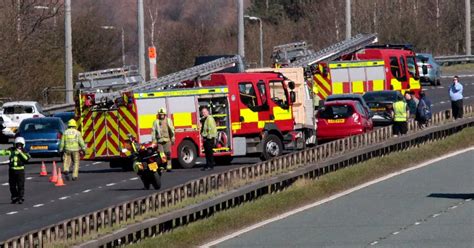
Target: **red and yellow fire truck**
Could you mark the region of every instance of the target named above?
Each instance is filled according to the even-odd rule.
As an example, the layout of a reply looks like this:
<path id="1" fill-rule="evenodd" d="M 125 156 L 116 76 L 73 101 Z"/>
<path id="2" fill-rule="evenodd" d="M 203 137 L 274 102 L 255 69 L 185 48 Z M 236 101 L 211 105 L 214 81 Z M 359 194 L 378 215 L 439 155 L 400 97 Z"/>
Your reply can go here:
<path id="1" fill-rule="evenodd" d="M 306 81 L 312 88 L 315 95 L 315 100 L 324 100 L 329 95 L 333 94 L 356 93 L 362 94 L 368 91 L 391 90 L 397 90 L 403 93 L 406 91 L 414 91 L 417 95 L 421 89 L 415 56 L 415 52 L 408 45 L 371 45 L 377 41 L 376 34 L 359 34 L 349 40 L 340 42 L 318 52 L 310 54 L 304 57 L 299 57 L 284 67 L 295 68 L 301 67 L 305 69 Z"/>
<path id="2" fill-rule="evenodd" d="M 164 106 L 175 128 L 176 141 L 172 148 L 171 158 L 186 168 L 193 167 L 197 157 L 204 156 L 199 127 L 201 107 L 207 107 L 217 123 L 218 137 L 215 150 L 216 162 L 227 163 L 235 156 L 254 154 L 266 159 L 280 155 L 285 148 L 302 148 L 305 144 L 304 134 L 302 128 L 298 129 L 293 116 L 293 105 L 296 95 L 293 91 L 296 85 L 279 73 L 263 73 L 219 73 L 211 74 L 209 79 L 197 82 L 201 87 L 160 89 L 156 87 L 134 87 L 112 93 L 82 90 L 78 98 L 78 113 L 81 118 L 81 130 L 88 148 L 84 159 L 97 160 L 110 160 L 112 167 L 125 165 L 124 159 L 129 156 L 123 148 L 129 135 L 136 136 L 141 143 L 151 141 L 151 129 L 158 109 Z"/>

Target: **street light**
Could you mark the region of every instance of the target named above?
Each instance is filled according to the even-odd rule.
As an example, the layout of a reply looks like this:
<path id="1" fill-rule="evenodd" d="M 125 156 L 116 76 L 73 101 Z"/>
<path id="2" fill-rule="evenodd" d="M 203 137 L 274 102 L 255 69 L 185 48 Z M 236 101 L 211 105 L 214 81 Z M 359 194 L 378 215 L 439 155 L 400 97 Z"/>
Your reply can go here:
<path id="1" fill-rule="evenodd" d="M 260 67 L 263 67 L 264 62 L 263 51 L 263 26 L 261 18 L 258 17 L 245 15 L 244 18 L 246 18 L 252 21 L 257 21 L 259 22 L 260 32 Z"/>
<path id="2" fill-rule="evenodd" d="M 125 65 L 125 41 L 124 30 L 122 26 L 121 29 L 121 43 L 122 49 L 121 47 L 122 53 L 122 63 L 124 67 Z M 102 29 L 108 30 L 112 30 L 118 29 L 114 26 L 101 26 Z"/>

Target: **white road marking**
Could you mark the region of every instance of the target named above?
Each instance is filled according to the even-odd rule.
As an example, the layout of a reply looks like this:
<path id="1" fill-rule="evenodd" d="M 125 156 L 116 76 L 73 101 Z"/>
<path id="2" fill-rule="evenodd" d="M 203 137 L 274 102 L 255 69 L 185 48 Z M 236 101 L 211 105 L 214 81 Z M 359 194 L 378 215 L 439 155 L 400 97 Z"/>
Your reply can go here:
<path id="1" fill-rule="evenodd" d="M 9 160 L 4 161 L 0 162 L 1 164 L 8 163 L 9 163 Z"/>
<path id="2" fill-rule="evenodd" d="M 471 97 L 469 96 L 465 97 L 463 98 L 469 99 Z"/>
<path id="3" fill-rule="evenodd" d="M 86 193 L 87 193 L 91 191 L 91 189 L 87 189 L 81 192 Z"/>
<path id="4" fill-rule="evenodd" d="M 440 104 L 444 104 L 445 102 L 446 101 L 441 101 Z M 426 105 L 425 104 L 425 106 L 426 106 Z"/>
<path id="5" fill-rule="evenodd" d="M 103 187 L 101 186 L 97 187 L 100 189 Z"/>
<path id="6" fill-rule="evenodd" d="M 88 167 L 91 165 L 89 164 L 84 165 L 87 167 Z"/>
<path id="7" fill-rule="evenodd" d="M 415 222 L 414 225 L 420 225 L 422 223 L 418 222 Z"/>
<path id="8" fill-rule="evenodd" d="M 2 186 L 8 186 L 10 184 L 8 183 L 3 183 Z"/>
<path id="9" fill-rule="evenodd" d="M 18 213 L 17 211 L 14 211 L 6 213 L 8 215 L 12 215 Z"/>
<path id="10" fill-rule="evenodd" d="M 442 214 L 436 213 L 438 214 L 435 214 L 431 217 L 435 218 L 441 215 Z"/>
<path id="11" fill-rule="evenodd" d="M 34 178 L 32 177 L 27 177 L 26 180 L 30 180 Z"/>
<path id="12" fill-rule="evenodd" d="M 105 185 L 107 186 L 107 187 L 115 185 L 117 183 L 110 183 Z"/>
<path id="13" fill-rule="evenodd" d="M 347 190 L 318 201 L 285 213 L 279 215 L 275 217 L 260 222 L 245 228 L 239 230 L 225 236 L 212 241 L 205 244 L 199 247 L 211 247 L 223 242 L 264 226 L 270 223 L 281 220 L 293 215 L 321 205 L 352 193 L 362 189 L 378 183 L 400 175 L 433 164 L 437 162 L 469 151 L 474 150 L 474 146 L 469 148 L 465 149 L 442 156 L 425 162 L 413 167 L 401 170 L 402 171 L 395 172 L 368 182 Z"/>
<path id="14" fill-rule="evenodd" d="M 436 88 L 442 89 L 446 88 L 444 86 L 440 86 Z"/>
<path id="15" fill-rule="evenodd" d="M 467 202 L 468 202 L 474 199 L 470 198 L 468 199 L 464 200 Z"/>
<path id="16" fill-rule="evenodd" d="M 140 178 L 136 177 L 132 177 L 134 178 L 130 178 L 129 180 L 138 180 Z"/>
<path id="17" fill-rule="evenodd" d="M 378 244 L 378 241 L 373 241 L 375 242 L 370 243 L 371 246 Z"/>
<path id="18" fill-rule="evenodd" d="M 393 232 L 392 235 L 397 235 L 401 232 L 397 231 L 395 232 Z"/>
<path id="19" fill-rule="evenodd" d="M 92 164 L 94 165 L 102 163 L 103 162 L 93 162 Z"/>
<path id="20" fill-rule="evenodd" d="M 70 198 L 70 196 L 66 196 L 58 198 L 60 200 L 64 200 Z"/>
<path id="21" fill-rule="evenodd" d="M 454 209 L 458 207 L 456 204 L 455 206 L 452 206 L 448 209 Z"/>
<path id="22" fill-rule="evenodd" d="M 37 204 L 33 206 L 35 208 L 40 207 L 45 205 L 43 204 Z"/>

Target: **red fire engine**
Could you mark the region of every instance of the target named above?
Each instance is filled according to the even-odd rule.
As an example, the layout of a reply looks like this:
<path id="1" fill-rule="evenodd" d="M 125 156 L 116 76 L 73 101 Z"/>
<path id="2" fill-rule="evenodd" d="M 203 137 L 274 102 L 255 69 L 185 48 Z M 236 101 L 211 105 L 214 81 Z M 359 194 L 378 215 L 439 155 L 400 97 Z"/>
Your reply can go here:
<path id="1" fill-rule="evenodd" d="M 215 150 L 216 162 L 227 163 L 235 156 L 254 154 L 266 159 L 280 155 L 284 149 L 305 146 L 304 130 L 297 127 L 293 115 L 293 104 L 295 100 L 294 83 L 288 80 L 279 73 L 263 73 L 213 73 L 208 80 L 195 81 L 201 87 L 185 88 L 163 88 L 171 85 L 159 81 L 137 86 L 111 93 L 82 90 L 79 99 L 78 110 L 81 116 L 81 129 L 88 148 L 84 159 L 111 160 L 111 166 L 123 166 L 124 160 L 129 154 L 123 153 L 122 149 L 130 134 L 138 138 L 139 142 L 151 141 L 151 128 L 158 109 L 164 106 L 175 128 L 176 141 L 172 148 L 172 158 L 186 168 L 193 167 L 198 156 L 204 156 L 199 127 L 201 107 L 207 107 L 217 123 L 218 137 Z M 201 73 L 194 67 L 174 75 L 172 82 L 179 82 Z"/>

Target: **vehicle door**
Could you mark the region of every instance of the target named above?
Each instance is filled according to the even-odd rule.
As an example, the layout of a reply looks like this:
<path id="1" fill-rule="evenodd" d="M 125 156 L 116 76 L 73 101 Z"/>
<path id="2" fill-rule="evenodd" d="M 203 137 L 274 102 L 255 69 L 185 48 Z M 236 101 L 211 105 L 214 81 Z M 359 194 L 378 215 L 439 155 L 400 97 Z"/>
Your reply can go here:
<path id="1" fill-rule="evenodd" d="M 407 63 L 406 74 L 408 77 L 408 86 L 404 89 L 410 90 L 414 90 L 416 91 L 421 89 L 420 81 L 419 72 L 417 68 L 417 64 L 414 56 L 407 56 L 406 59 Z"/>
<path id="2" fill-rule="evenodd" d="M 273 119 L 278 129 L 282 131 L 286 131 L 293 130 L 294 126 L 294 122 L 292 112 L 289 96 L 288 90 L 286 86 L 282 80 L 271 80 L 268 85 L 270 99 L 269 102 L 270 115 L 270 119 Z"/>
<path id="3" fill-rule="evenodd" d="M 249 134 L 259 132 L 261 128 L 259 128 L 259 112 L 264 111 L 265 107 L 262 105 L 260 97 L 257 90 L 257 86 L 255 82 L 247 81 L 238 83 L 239 93 L 239 119 L 240 123 L 239 134 Z"/>
<path id="4" fill-rule="evenodd" d="M 406 77 L 405 79 L 404 76 L 403 72 L 406 71 L 403 69 L 402 71 L 399 60 L 396 56 L 392 56 L 389 58 L 390 72 L 390 77 L 387 77 L 387 79 L 390 78 L 390 85 L 389 89 L 394 90 L 401 91 L 403 86 L 402 83 L 406 81 Z"/>

